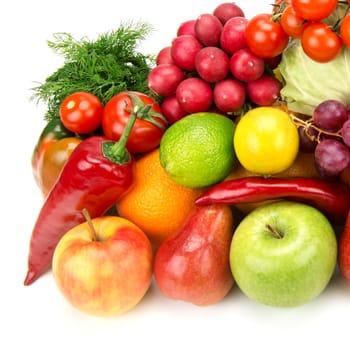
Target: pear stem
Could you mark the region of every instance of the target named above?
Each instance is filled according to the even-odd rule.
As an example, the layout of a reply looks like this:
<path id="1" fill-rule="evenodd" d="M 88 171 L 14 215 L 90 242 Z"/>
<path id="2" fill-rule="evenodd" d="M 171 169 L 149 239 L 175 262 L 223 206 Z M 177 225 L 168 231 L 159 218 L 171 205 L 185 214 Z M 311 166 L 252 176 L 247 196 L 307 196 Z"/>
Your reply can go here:
<path id="1" fill-rule="evenodd" d="M 267 224 L 266 227 L 270 232 L 273 237 L 278 239 L 282 239 L 284 237 L 283 233 L 282 233 L 276 229 L 277 228 L 270 226 L 272 225 Z"/>
<path id="2" fill-rule="evenodd" d="M 97 233 L 93 224 L 92 221 L 91 217 L 87 209 L 85 207 L 82 211 L 85 218 L 89 226 L 90 230 L 90 236 L 93 242 L 98 240 L 97 235 Z"/>

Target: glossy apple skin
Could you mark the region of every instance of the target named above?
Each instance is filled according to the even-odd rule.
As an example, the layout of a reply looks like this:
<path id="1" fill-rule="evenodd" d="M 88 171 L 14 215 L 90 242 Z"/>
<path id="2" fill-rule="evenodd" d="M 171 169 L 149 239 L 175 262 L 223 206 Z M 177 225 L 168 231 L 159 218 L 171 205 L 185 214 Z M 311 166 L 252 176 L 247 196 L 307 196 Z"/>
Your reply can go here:
<path id="1" fill-rule="evenodd" d="M 157 285 L 163 294 L 169 298 L 189 302 L 198 306 L 205 306 L 217 303 L 226 296 L 234 283 L 229 264 L 229 252 L 233 231 L 233 217 L 231 209 L 225 205 L 209 205 L 197 208 L 189 214 L 182 227 L 178 232 L 166 240 L 159 246 L 155 257 L 154 274 Z"/>
<path id="2" fill-rule="evenodd" d="M 350 283 L 350 211 L 349 211 L 344 227 L 339 240 L 339 268 L 343 276 L 349 285 Z"/>
<path id="3" fill-rule="evenodd" d="M 69 231 L 61 238 L 54 252 L 52 270 L 54 278 L 59 289 L 67 300 L 75 307 L 81 311 L 91 315 L 104 317 L 120 315 L 135 307 L 141 300 L 150 286 L 152 275 L 153 253 L 151 243 L 142 230 L 127 220 L 116 216 L 105 216 L 91 219 L 97 235 L 97 240 L 92 240 L 91 231 L 87 222 L 80 224 Z"/>
<path id="4" fill-rule="evenodd" d="M 231 270 L 238 286 L 248 297 L 260 303 L 276 307 L 290 307 L 302 305 L 310 301 L 316 297 L 324 290 L 333 274 L 337 260 L 337 239 L 332 226 L 323 214 L 311 206 L 295 202 L 281 201 L 262 206 L 249 213 L 238 225 L 233 236 L 230 253 Z M 283 238 L 276 238 L 266 226 L 268 225 L 283 234 Z"/>

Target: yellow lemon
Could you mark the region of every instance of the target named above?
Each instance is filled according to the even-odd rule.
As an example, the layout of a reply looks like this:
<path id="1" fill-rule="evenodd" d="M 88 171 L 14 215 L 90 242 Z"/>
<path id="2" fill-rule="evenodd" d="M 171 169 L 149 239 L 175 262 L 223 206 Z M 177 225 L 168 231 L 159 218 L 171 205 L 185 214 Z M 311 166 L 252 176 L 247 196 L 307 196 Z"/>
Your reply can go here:
<path id="1" fill-rule="evenodd" d="M 272 175 L 286 170 L 294 161 L 298 153 L 299 147 L 299 137 L 297 128 L 288 113 L 280 109 L 269 107 L 258 107 L 250 110 L 241 118 L 236 127 L 233 142 L 236 155 L 241 165 L 250 172 L 263 175 Z"/>

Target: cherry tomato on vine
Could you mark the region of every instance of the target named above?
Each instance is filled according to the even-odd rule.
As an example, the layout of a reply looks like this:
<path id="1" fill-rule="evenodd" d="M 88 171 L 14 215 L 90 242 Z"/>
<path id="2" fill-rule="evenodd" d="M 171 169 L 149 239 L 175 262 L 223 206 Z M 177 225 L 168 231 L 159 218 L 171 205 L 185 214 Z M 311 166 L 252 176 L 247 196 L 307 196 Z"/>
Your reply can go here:
<path id="1" fill-rule="evenodd" d="M 284 31 L 290 36 L 294 38 L 300 38 L 307 24 L 307 21 L 298 15 L 295 11 L 293 7 L 289 5 L 285 9 L 282 13 L 281 16 L 280 23 Z"/>
<path id="2" fill-rule="evenodd" d="M 301 44 L 305 53 L 314 60 L 318 62 L 324 63 L 330 61 L 336 57 L 340 53 L 342 46 L 342 41 L 340 37 L 329 27 L 325 23 L 321 22 L 313 22 L 308 25 L 304 30 L 301 39 Z"/>
<path id="3" fill-rule="evenodd" d="M 161 109 L 158 103 L 151 97 L 145 94 L 138 92 L 121 92 L 114 96 L 106 103 L 102 118 L 102 128 L 105 136 L 113 140 L 118 141 L 130 116 L 130 111 L 135 111 L 135 106 L 138 111 L 136 120 L 131 133 L 127 142 L 127 147 L 130 152 L 136 154 L 146 152 L 158 146 L 161 138 L 167 126 L 165 117 L 161 116 Z M 145 110 L 144 106 L 149 106 Z"/>
<path id="4" fill-rule="evenodd" d="M 271 14 L 267 14 L 263 13 L 255 16 L 248 21 L 245 32 L 246 41 L 247 45 L 253 53 L 260 57 L 265 58 L 275 57 L 283 52 L 289 41 L 289 37 L 284 31 L 279 23 L 274 21 Z"/>
<path id="5" fill-rule="evenodd" d="M 59 112 L 62 123 L 70 131 L 80 134 L 87 134 L 95 131 L 100 126 L 103 109 L 103 105 L 97 96 L 88 92 L 78 91 L 66 97 L 61 104 Z"/>
<path id="6" fill-rule="evenodd" d="M 319 21 L 327 17 L 334 11 L 338 4 L 338 0 L 291 0 L 291 4 L 298 15 L 307 20 Z"/>
<path id="7" fill-rule="evenodd" d="M 340 36 L 344 44 L 345 45 L 350 48 L 350 13 L 348 13 L 343 19 L 340 26 Z"/>

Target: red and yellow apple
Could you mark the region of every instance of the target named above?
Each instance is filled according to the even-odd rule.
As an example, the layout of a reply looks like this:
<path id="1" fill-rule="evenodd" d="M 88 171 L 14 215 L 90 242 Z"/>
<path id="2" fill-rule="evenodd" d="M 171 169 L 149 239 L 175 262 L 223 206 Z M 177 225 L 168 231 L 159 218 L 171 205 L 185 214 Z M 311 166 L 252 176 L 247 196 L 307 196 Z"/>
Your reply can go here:
<path id="1" fill-rule="evenodd" d="M 152 275 L 153 253 L 150 241 L 141 229 L 126 219 L 115 216 L 104 216 L 89 220 L 73 228 L 63 236 L 56 247 L 53 258 L 52 270 L 55 281 L 59 289 L 67 300 L 77 309 L 88 314 L 105 317 L 123 314 L 136 306 L 145 295 L 151 283 Z"/>

